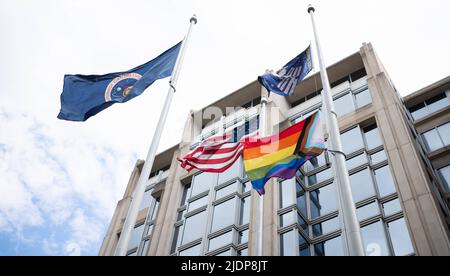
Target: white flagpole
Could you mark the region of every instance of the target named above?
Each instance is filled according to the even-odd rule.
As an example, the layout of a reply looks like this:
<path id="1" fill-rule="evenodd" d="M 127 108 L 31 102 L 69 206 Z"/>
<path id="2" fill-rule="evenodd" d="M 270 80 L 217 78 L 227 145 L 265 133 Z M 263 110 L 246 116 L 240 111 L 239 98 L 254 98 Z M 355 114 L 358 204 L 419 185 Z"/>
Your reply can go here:
<path id="1" fill-rule="evenodd" d="M 334 154 L 333 163 L 335 174 L 335 181 L 340 195 L 341 213 L 344 225 L 342 230 L 344 239 L 347 242 L 348 254 L 352 256 L 365 256 L 361 235 L 359 223 L 356 214 L 355 204 L 352 197 L 348 171 L 346 167 L 346 162 L 341 141 L 337 117 L 330 92 L 331 90 L 325 65 L 318 36 L 314 18 L 314 14 L 315 10 L 313 6 L 309 4 L 308 11 L 311 17 L 312 24 L 316 42 L 316 46 L 319 60 L 320 72 L 323 88 L 323 104 L 325 107 L 327 124 L 329 135 L 329 144 Z"/>
<path id="2" fill-rule="evenodd" d="M 258 217 L 259 218 L 258 225 L 258 235 L 257 243 L 258 253 L 257 251 L 258 256 L 263 256 L 263 224 L 264 222 L 263 215 L 264 195 L 260 195 L 258 199 L 259 206 Z M 268 100 L 264 95 L 261 99 L 261 110 L 259 115 L 260 117 L 260 125 L 259 127 L 260 137 L 265 137 L 266 135 L 266 105 Z"/>
<path id="3" fill-rule="evenodd" d="M 131 203 L 127 213 L 120 237 L 116 248 L 115 255 L 118 256 L 125 256 L 127 252 L 127 248 L 131 233 L 134 227 L 138 215 L 139 209 L 145 190 L 147 181 L 150 175 L 154 161 L 156 152 L 157 151 L 166 120 L 173 96 L 176 90 L 176 86 L 180 70 L 183 62 L 184 56 L 193 26 L 197 23 L 197 19 L 194 14 L 190 19 L 190 25 L 186 36 L 183 42 L 173 70 L 170 82 L 170 87 L 168 92 L 166 98 L 150 147 L 138 181 L 132 196 Z"/>

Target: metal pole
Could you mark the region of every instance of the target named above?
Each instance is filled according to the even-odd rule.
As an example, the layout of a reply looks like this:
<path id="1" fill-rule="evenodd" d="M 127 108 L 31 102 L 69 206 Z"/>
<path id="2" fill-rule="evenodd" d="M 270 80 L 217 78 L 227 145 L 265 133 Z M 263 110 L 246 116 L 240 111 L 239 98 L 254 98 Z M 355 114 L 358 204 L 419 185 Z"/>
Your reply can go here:
<path id="1" fill-rule="evenodd" d="M 197 23 L 197 19 L 194 14 L 190 19 L 190 25 L 186 36 L 181 47 L 180 52 L 177 58 L 170 82 L 170 87 L 156 128 L 148 154 L 138 181 L 132 196 L 131 203 L 127 213 L 120 237 L 116 248 L 115 255 L 118 256 L 125 256 L 127 252 L 127 248 L 131 233 L 134 227 L 138 215 L 139 209 L 145 190 L 147 181 L 150 175 L 154 161 L 156 152 L 158 148 L 160 140 L 173 96 L 176 90 L 176 86 L 180 70 L 183 62 L 184 56 L 193 26 Z"/>
<path id="2" fill-rule="evenodd" d="M 323 88 L 323 105 L 325 106 L 326 110 L 327 125 L 329 134 L 329 144 L 334 153 L 333 163 L 335 174 L 335 182 L 339 190 L 341 209 L 342 213 L 340 215 L 342 216 L 344 224 L 343 231 L 343 235 L 346 241 L 349 255 L 354 256 L 365 256 L 361 235 L 359 223 L 356 214 L 355 204 L 352 197 L 348 171 L 346 167 L 346 162 L 342 146 L 337 118 L 330 92 L 331 90 L 325 65 L 314 19 L 314 14 L 315 10 L 313 6 L 309 4 L 308 13 L 310 14 L 315 38 L 317 51 L 319 60 L 320 72 Z"/>
<path id="3" fill-rule="evenodd" d="M 260 195 L 258 199 L 259 206 L 258 217 L 259 215 L 258 230 L 258 254 L 259 256 L 263 256 L 263 225 L 264 221 L 263 217 L 264 195 Z M 259 127 L 260 131 L 260 137 L 265 137 L 266 135 L 266 109 L 267 99 L 266 97 L 262 97 L 261 102 L 261 109 L 259 117 L 260 115 L 259 121 L 260 119 L 260 125 Z"/>

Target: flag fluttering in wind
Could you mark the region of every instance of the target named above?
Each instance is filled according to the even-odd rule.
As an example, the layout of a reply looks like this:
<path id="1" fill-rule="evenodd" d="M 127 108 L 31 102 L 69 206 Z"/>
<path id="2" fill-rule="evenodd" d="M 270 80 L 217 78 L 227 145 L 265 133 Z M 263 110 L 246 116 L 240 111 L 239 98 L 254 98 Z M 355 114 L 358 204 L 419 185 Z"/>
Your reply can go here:
<path id="1" fill-rule="evenodd" d="M 310 46 L 299 55 L 289 62 L 281 69 L 275 73 L 267 73 L 263 75 L 258 77 L 258 81 L 270 92 L 272 92 L 282 96 L 288 96 L 292 95 L 296 87 L 305 77 L 312 69 L 312 62 Z"/>
<path id="2" fill-rule="evenodd" d="M 288 128 L 276 135 L 270 137 L 244 141 L 244 149 L 243 153 L 244 159 L 244 165 L 247 176 L 251 180 L 253 188 L 261 195 L 265 193 L 264 188 L 265 183 L 272 177 L 277 177 L 283 179 L 289 179 L 295 176 L 298 169 L 308 160 L 321 154 L 325 148 L 319 114 L 318 112 Z"/>
<path id="3" fill-rule="evenodd" d="M 104 75 L 65 75 L 63 91 L 61 95 L 61 109 L 57 118 L 72 121 L 85 121 L 90 117 L 107 108 L 115 103 L 124 103 L 137 96 L 141 95 L 145 89 L 157 80 L 171 76 L 182 43 L 180 42 L 154 59 L 146 63 L 128 71 L 123 72 L 111 73 Z"/>
<path id="4" fill-rule="evenodd" d="M 241 142 L 247 137 L 252 136 L 257 134 L 259 121 L 259 116 L 257 116 L 243 123 L 232 130 L 224 134 L 214 136 L 205 140 L 196 148 L 183 157 L 177 159 L 180 163 L 182 167 L 188 171 L 191 171 L 195 168 L 203 172 L 220 173 L 225 171 L 234 164 L 236 160 L 240 157 L 244 148 L 244 144 Z"/>

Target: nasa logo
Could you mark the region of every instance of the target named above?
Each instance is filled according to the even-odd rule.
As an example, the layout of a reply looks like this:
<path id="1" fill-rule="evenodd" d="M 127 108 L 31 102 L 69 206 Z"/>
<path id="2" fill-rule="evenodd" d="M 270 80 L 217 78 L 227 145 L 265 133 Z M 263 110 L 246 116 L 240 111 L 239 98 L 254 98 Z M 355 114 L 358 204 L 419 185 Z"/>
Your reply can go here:
<path id="1" fill-rule="evenodd" d="M 117 100 L 117 101 L 121 100 L 127 96 L 131 90 L 133 86 L 142 76 L 137 73 L 127 73 L 119 76 L 113 79 L 108 85 L 105 91 L 105 101 L 108 102 L 113 100 Z"/>

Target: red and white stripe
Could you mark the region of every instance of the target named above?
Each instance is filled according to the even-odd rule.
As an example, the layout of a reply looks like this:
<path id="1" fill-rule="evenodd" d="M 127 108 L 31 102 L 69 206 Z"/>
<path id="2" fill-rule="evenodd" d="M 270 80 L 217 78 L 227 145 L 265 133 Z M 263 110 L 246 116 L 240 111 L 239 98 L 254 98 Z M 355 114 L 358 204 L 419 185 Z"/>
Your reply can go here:
<path id="1" fill-rule="evenodd" d="M 233 165 L 234 162 L 239 158 L 243 151 L 244 147 L 242 141 L 235 142 L 231 143 L 229 142 L 231 138 L 230 133 L 209 138 L 202 142 L 198 147 L 181 158 L 177 158 L 183 168 L 190 172 L 195 168 L 204 172 L 219 173 L 223 172 Z"/>

